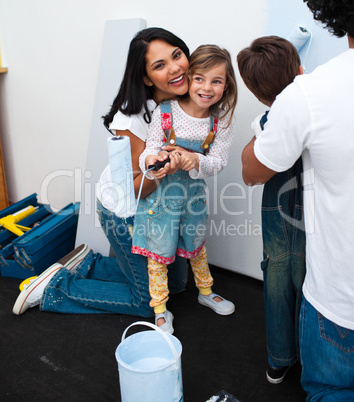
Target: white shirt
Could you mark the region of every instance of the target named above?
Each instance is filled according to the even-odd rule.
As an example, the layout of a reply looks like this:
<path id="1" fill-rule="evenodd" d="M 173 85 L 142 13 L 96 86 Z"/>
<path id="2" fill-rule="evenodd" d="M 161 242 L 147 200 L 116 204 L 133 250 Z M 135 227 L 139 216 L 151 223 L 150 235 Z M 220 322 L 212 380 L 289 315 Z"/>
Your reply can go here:
<path id="1" fill-rule="evenodd" d="M 128 116 L 125 115 L 119 111 L 115 115 L 109 127 L 109 129 L 115 132 L 117 130 L 128 130 L 133 134 L 145 142 L 148 134 L 148 125 L 144 118 L 145 111 L 143 109 L 139 114 Z M 96 196 L 105 208 L 114 212 L 116 205 L 115 193 L 111 185 L 112 181 L 111 176 L 110 165 L 107 165 L 102 173 L 98 184 L 96 187 Z M 147 102 L 148 109 L 153 112 L 156 107 L 156 103 L 150 98 Z"/>
<path id="2" fill-rule="evenodd" d="M 199 179 L 209 177 L 220 173 L 227 163 L 228 157 L 234 136 L 234 127 L 233 122 L 227 127 L 229 116 L 227 115 L 219 120 L 215 140 L 208 153 L 205 155 L 198 153 L 199 161 L 199 173 L 195 168 L 189 172 L 190 177 L 194 179 Z M 184 112 L 177 101 L 171 101 L 171 108 L 173 119 L 173 126 L 177 137 L 193 140 L 205 140 L 210 131 L 210 117 L 204 118 L 197 118 L 190 116 Z M 164 134 L 161 124 L 161 110 L 159 105 L 153 116 L 149 129 L 146 147 L 139 160 L 141 170 L 145 172 L 145 157 L 148 155 L 158 155 L 164 143 Z"/>
<path id="3" fill-rule="evenodd" d="M 300 76 L 278 96 L 270 110 L 265 128 L 254 144 L 254 151 L 258 160 L 269 168 L 278 172 L 288 170 L 303 152 L 304 176 L 304 195 L 305 221 L 307 237 L 307 271 L 303 288 L 304 296 L 317 310 L 330 320 L 343 327 L 354 330 L 354 128 L 353 115 L 354 93 L 354 49 L 350 49 L 318 68 L 312 74 Z"/>

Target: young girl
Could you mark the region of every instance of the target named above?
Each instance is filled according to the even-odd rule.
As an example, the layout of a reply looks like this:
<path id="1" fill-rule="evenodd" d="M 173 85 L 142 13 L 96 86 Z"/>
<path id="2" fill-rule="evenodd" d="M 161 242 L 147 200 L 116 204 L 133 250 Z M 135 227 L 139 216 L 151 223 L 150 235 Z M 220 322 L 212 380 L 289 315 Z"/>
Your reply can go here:
<path id="1" fill-rule="evenodd" d="M 156 325 L 167 332 L 173 333 L 172 321 L 174 316 L 165 308 L 169 293 L 167 279 L 167 265 L 174 262 L 176 254 L 190 260 L 196 284 L 199 290 L 198 302 L 223 315 L 233 314 L 235 308 L 234 304 L 213 293 L 211 288 L 213 281 L 208 266 L 205 245 L 205 235 L 207 220 L 206 185 L 203 178 L 218 174 L 226 165 L 234 133 L 232 120 L 237 98 L 236 80 L 229 53 L 215 45 L 202 45 L 191 56 L 188 75 L 190 80 L 189 95 L 177 101 L 164 102 L 155 110 L 149 130 L 145 150 L 140 157 L 140 168 L 145 171 L 148 166 L 163 159 L 158 155 L 167 140 L 170 159 L 181 163 L 181 170 L 168 177 L 164 168 L 155 173 L 148 173 L 146 177 L 161 180 L 160 187 L 139 203 L 135 220 L 132 252 L 148 257 L 149 288 L 151 297 L 150 306 L 154 308 Z"/>
<path id="2" fill-rule="evenodd" d="M 149 281 L 147 271 L 147 258 L 131 253 L 132 241 L 130 233 L 135 217 L 123 218 L 115 209 L 116 205 L 109 164 L 103 171 L 97 187 L 97 210 L 99 221 L 116 257 L 107 257 L 94 252 L 87 245 L 78 247 L 70 254 L 51 266 L 19 294 L 13 309 L 14 314 L 19 315 L 24 313 L 29 307 L 40 306 L 40 310 L 60 313 L 87 314 L 118 313 L 151 318 L 154 314 L 150 306 Z M 183 41 L 172 33 L 163 29 L 154 27 L 145 29 L 137 33 L 130 43 L 124 76 L 118 93 L 108 114 L 104 116 L 104 125 L 117 135 L 130 137 L 132 165 L 134 172 L 134 186 L 137 194 L 139 190 L 142 176 L 139 166 L 139 157 L 144 149 L 151 117 L 156 105 L 164 99 L 185 95 L 188 90 L 189 49 Z M 172 292 L 177 293 L 184 290 L 187 279 L 188 269 L 185 259 L 179 258 L 174 262 L 176 269 L 170 269 L 169 276 Z M 145 180 L 142 192 L 142 198 L 156 189 L 157 182 Z M 169 167 L 172 171 L 178 168 L 172 161 Z M 159 69 L 154 68 L 158 63 Z"/>

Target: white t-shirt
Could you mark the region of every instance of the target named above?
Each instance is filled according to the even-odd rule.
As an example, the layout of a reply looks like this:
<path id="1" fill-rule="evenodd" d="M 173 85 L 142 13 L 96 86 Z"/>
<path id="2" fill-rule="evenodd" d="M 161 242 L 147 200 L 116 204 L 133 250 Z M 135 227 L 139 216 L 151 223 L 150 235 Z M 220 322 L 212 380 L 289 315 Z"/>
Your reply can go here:
<path id="1" fill-rule="evenodd" d="M 219 120 L 215 139 L 208 153 L 204 155 L 200 153 L 197 154 L 199 158 L 199 172 L 195 168 L 189 172 L 190 177 L 194 179 L 200 179 L 219 174 L 226 165 L 234 136 L 234 126 L 233 122 L 227 127 L 229 116 L 227 115 Z M 196 118 L 186 114 L 176 100 L 171 100 L 171 108 L 173 119 L 173 126 L 177 137 L 192 140 L 204 141 L 209 133 L 210 129 L 210 117 L 204 118 Z M 163 143 L 164 135 L 161 124 L 161 110 L 159 105 L 154 114 L 150 125 L 146 147 L 139 160 L 141 170 L 145 171 L 145 159 L 147 155 L 158 155 L 161 150 L 161 146 L 166 144 Z"/>
<path id="2" fill-rule="evenodd" d="M 262 132 L 262 129 L 260 123 L 261 120 L 264 114 L 265 113 L 258 115 L 253 121 L 251 124 L 251 129 L 253 130 L 254 134 L 254 135 L 257 139 Z"/>
<path id="3" fill-rule="evenodd" d="M 148 125 L 144 118 L 145 111 L 143 109 L 139 114 L 128 116 L 125 115 L 119 111 L 115 115 L 109 127 L 109 129 L 115 132 L 117 130 L 128 130 L 133 134 L 145 142 L 148 134 Z M 112 187 L 112 185 L 110 165 L 107 165 L 101 175 L 99 182 L 96 187 L 96 196 L 105 208 L 113 212 L 114 212 L 116 205 L 115 192 Z M 147 102 L 148 108 L 152 113 L 156 107 L 156 103 L 150 98 Z"/>
<path id="4" fill-rule="evenodd" d="M 354 125 L 353 121 L 354 87 L 354 49 L 350 49 L 318 68 L 312 74 L 300 76 L 278 96 L 269 113 L 267 122 L 261 136 L 255 141 L 254 150 L 257 159 L 267 167 L 278 172 L 288 170 L 303 153 L 305 222 L 307 237 L 307 271 L 303 289 L 306 299 L 321 313 L 330 320 L 343 327 L 354 330 Z"/>

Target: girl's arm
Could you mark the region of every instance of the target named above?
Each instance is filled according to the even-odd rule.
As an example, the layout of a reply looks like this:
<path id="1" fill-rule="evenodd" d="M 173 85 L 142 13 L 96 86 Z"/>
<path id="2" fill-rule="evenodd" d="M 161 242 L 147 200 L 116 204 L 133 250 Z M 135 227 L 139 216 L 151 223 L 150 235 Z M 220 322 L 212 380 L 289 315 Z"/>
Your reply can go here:
<path id="1" fill-rule="evenodd" d="M 141 171 L 146 171 L 148 166 L 155 163 L 157 161 L 163 161 L 168 157 L 164 151 L 160 156 L 161 148 L 164 144 L 164 133 L 161 126 L 161 110 L 159 106 L 158 106 L 153 113 L 152 120 L 149 126 L 145 149 L 141 154 L 139 160 L 139 166 Z M 154 178 L 161 179 L 166 175 L 171 165 L 166 163 L 165 168 L 161 169 L 157 172 L 151 171 L 145 176 L 150 179 Z"/>
<path id="2" fill-rule="evenodd" d="M 181 154 L 181 169 L 188 171 L 191 178 L 196 179 L 210 177 L 220 173 L 226 165 L 233 140 L 234 134 L 234 126 L 233 122 L 226 128 L 228 115 L 219 121 L 218 129 L 215 140 L 207 154 L 196 153 L 185 151 L 186 150 L 180 151 L 176 150 L 172 147 L 167 146 L 163 148 L 173 152 L 177 152 Z"/>
<path id="3" fill-rule="evenodd" d="M 235 132 L 234 131 L 235 129 L 233 121 L 227 128 L 228 115 L 219 120 L 218 128 L 214 142 L 206 155 L 201 154 L 197 154 L 199 161 L 199 169 L 194 169 L 190 171 L 190 177 L 196 179 L 210 177 L 219 174 L 227 164 L 229 155 Z"/>
<path id="4" fill-rule="evenodd" d="M 164 160 L 158 158 L 159 153 L 161 152 L 161 148 L 164 144 L 164 133 L 161 126 L 161 109 L 159 105 L 153 113 L 151 122 L 148 129 L 148 133 L 146 142 L 145 149 L 140 156 L 139 160 L 140 170 L 145 171 L 147 167 L 145 163 L 145 158 L 149 155 L 155 155 L 155 158 L 149 158 L 149 165 L 154 160 Z"/>
<path id="5" fill-rule="evenodd" d="M 139 158 L 140 154 L 144 151 L 145 147 L 145 142 L 132 133 L 128 130 L 116 130 L 116 135 L 128 136 L 130 139 L 131 151 L 133 174 L 134 186 L 135 194 L 137 198 L 143 174 L 139 167 Z M 156 189 L 160 182 L 160 181 L 156 179 L 154 180 L 144 180 L 143 189 L 142 188 L 141 198 L 144 198 Z"/>

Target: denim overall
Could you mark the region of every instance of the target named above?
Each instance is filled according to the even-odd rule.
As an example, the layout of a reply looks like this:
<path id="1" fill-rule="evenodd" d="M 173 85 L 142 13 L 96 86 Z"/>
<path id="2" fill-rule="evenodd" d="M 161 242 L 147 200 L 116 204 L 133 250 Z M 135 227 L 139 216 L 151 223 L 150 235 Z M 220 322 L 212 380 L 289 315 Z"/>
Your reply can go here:
<path id="1" fill-rule="evenodd" d="M 269 363 L 276 368 L 294 364 L 299 359 L 299 317 L 302 295 L 302 287 L 306 271 L 305 260 L 305 238 L 303 209 L 302 166 L 301 156 L 288 171 L 278 173 L 269 180 L 264 186 L 262 201 L 262 220 L 263 254 L 264 259 L 260 265 L 263 271 L 264 287 L 265 311 L 267 338 L 267 347 Z M 260 121 L 262 131 L 267 120 L 267 111 Z"/>
<path id="2" fill-rule="evenodd" d="M 191 179 L 187 171 L 180 170 L 173 174 L 165 176 L 155 191 L 139 202 L 134 224 L 133 243 L 132 252 L 149 257 L 158 262 L 165 264 L 171 264 L 175 259 L 176 254 L 189 259 L 196 257 L 204 245 L 207 223 L 207 210 L 206 185 L 204 179 Z M 203 141 L 176 138 L 176 145 L 188 150 L 201 153 L 205 152 L 202 147 Z M 161 106 L 161 115 L 170 114 L 172 119 L 171 109 L 169 102 L 163 102 Z M 215 128 L 215 119 L 211 118 L 210 128 Z"/>

